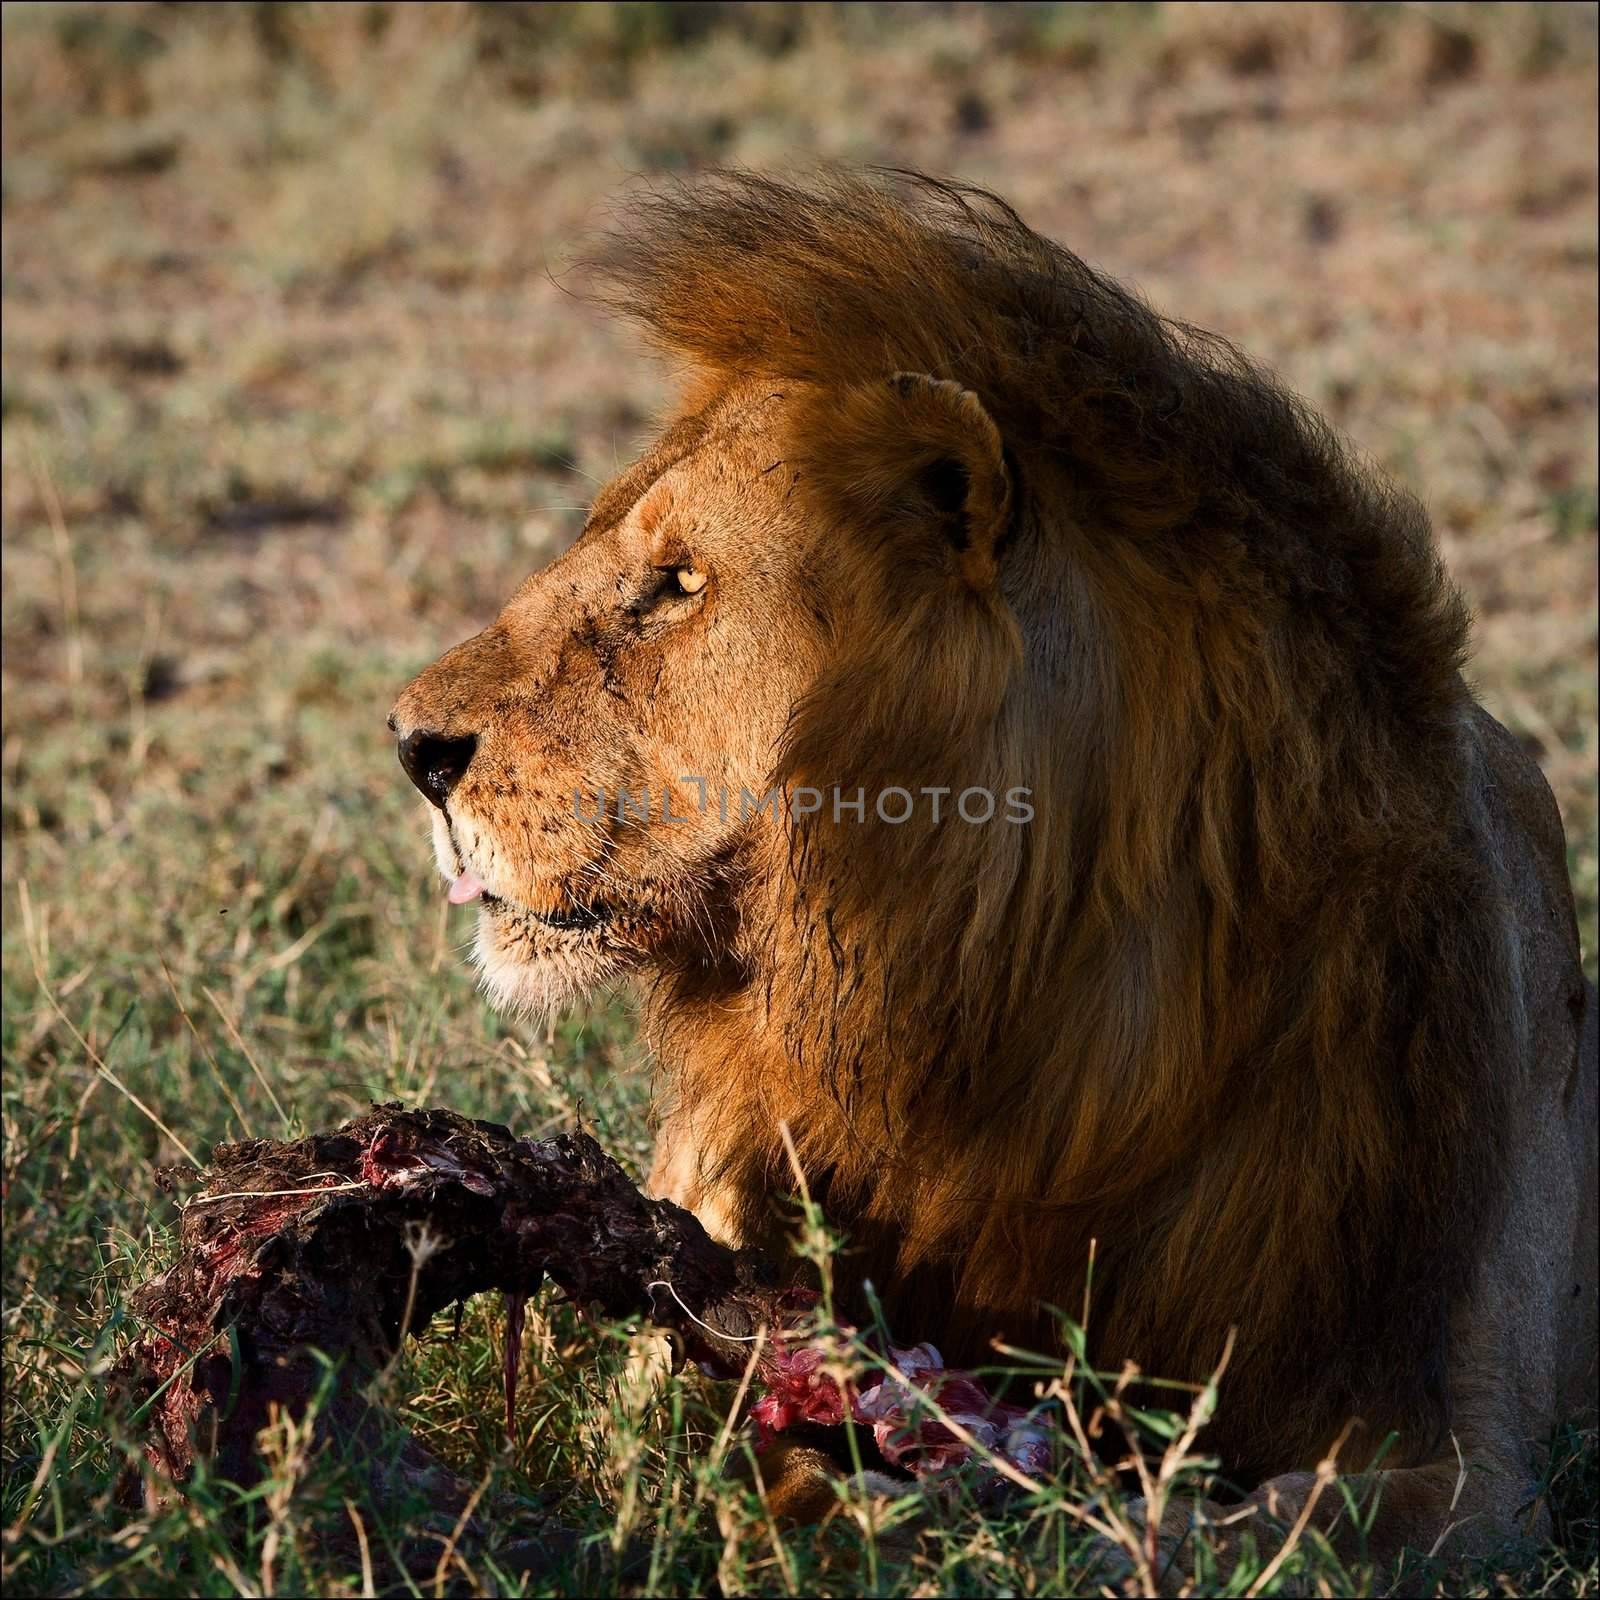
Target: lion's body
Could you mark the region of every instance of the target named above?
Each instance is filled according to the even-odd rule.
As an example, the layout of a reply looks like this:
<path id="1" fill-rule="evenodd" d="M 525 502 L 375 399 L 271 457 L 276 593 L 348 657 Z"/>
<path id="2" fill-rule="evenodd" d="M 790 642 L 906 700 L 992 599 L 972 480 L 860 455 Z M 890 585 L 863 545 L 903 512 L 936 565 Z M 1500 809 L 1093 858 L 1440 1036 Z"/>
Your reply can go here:
<path id="1" fill-rule="evenodd" d="M 1394 1498 L 1432 1508 L 1451 1433 L 1487 1467 L 1484 1509 L 1510 1515 L 1536 1438 L 1562 1410 L 1594 1402 L 1595 1003 L 1582 982 L 1559 817 L 1536 768 L 1464 687 L 1465 618 L 1416 505 L 1354 464 L 1323 426 L 1227 347 L 1166 322 L 984 198 L 924 183 L 912 201 L 851 181 L 802 190 L 741 178 L 654 204 L 607 264 L 614 297 L 698 371 L 678 421 L 597 503 L 583 541 L 401 699 L 400 727 L 476 742 L 436 830 L 445 870 L 490 890 L 479 954 L 502 999 L 544 999 L 621 970 L 643 971 L 666 1108 L 656 1182 L 732 1238 L 772 1238 L 793 1180 L 780 1127 L 896 1327 L 970 1357 L 997 1334 L 1038 1345 L 1086 1301 L 1093 1354 L 1171 1378 L 1206 1376 L 1237 1328 L 1232 1368 L 1208 1441 L 1241 1483 L 1311 1467 L 1353 1415 L 1369 1449 L 1396 1432 Z M 838 793 L 1028 791 L 1026 825 L 805 814 L 793 797 L 810 787 Z M 569 815 L 571 790 L 670 789 L 683 825 Z M 693 809 L 688 774 L 719 788 L 786 791 L 774 813 Z M 638 570 L 682 578 L 664 600 Z"/>

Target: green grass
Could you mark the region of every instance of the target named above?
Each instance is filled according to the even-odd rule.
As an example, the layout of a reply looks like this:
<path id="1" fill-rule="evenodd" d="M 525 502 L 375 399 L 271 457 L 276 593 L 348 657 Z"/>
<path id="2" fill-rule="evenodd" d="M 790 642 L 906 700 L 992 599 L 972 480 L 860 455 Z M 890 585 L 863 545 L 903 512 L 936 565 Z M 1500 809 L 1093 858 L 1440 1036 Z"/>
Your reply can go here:
<path id="1" fill-rule="evenodd" d="M 226 7 L 6 6 L 3 31 L 3 685 L 4 1581 L 16 1594 L 363 1593 L 339 1466 L 278 1439 L 275 1471 L 249 1496 L 210 1480 L 166 1507 L 127 1511 L 113 1497 L 131 1448 L 102 1382 L 129 1288 L 169 1259 L 176 1213 L 151 1173 L 182 1155 L 135 1099 L 197 1153 L 228 1137 L 332 1124 L 381 1097 L 450 1105 L 536 1134 L 584 1117 L 619 1158 L 647 1164 L 649 1070 L 624 994 L 533 1036 L 487 1011 L 460 959 L 471 916 L 442 906 L 418 803 L 398 773 L 383 717 L 410 674 L 486 621 L 525 572 L 561 547 L 665 390 L 660 373 L 564 293 L 561 266 L 630 172 L 824 155 L 909 162 L 994 183 L 1056 236 L 1267 359 L 1426 501 L 1478 618 L 1474 679 L 1487 703 L 1538 755 L 1564 809 L 1587 968 L 1596 970 L 1595 9 L 1527 7 L 849 9 Z M 866 1528 L 858 1505 L 820 1533 L 782 1532 L 702 1448 L 730 1404 L 727 1388 L 677 1382 L 643 1426 L 603 1428 L 625 1349 L 621 1333 L 548 1306 L 530 1324 L 516 1440 L 501 1438 L 499 1309 L 482 1303 L 411 1351 L 394 1399 L 408 1427 L 485 1493 L 508 1537 L 559 1523 L 581 1545 L 503 1591 L 1054 1594 L 1085 1582 L 1081 1473 L 1002 1514 L 960 1510 L 919 1530 Z M 1549 1454 L 1555 1542 L 1468 1569 L 1418 1570 L 1400 1592 L 1597 1594 L 1595 1439 L 1563 1430 Z M 1367 1593 L 1372 1581 L 1306 1541 L 1267 1588 Z M 399 1504 L 363 1525 L 373 1552 L 428 1508 Z"/>

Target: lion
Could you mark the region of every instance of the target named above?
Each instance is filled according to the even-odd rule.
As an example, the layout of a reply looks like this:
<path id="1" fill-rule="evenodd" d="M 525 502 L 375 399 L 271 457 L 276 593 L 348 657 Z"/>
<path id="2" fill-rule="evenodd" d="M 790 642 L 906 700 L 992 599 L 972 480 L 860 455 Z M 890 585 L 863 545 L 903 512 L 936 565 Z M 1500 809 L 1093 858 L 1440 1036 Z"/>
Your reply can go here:
<path id="1" fill-rule="evenodd" d="M 971 1361 L 995 1338 L 1046 1348 L 1093 1278 L 1087 1331 L 1096 1364 L 1201 1381 L 1234 1340 L 1221 1403 L 1202 1440 L 1249 1503 L 1293 1517 L 1346 1424 L 1360 1422 L 1344 1460 L 1383 1458 L 1374 1552 L 1501 1539 L 1532 1499 L 1540 1443 L 1556 1419 L 1593 1412 L 1596 1389 L 1596 997 L 1583 975 L 1559 812 L 1536 766 L 1464 682 L 1469 622 L 1417 501 L 1359 462 L 1319 417 L 1224 340 L 1164 318 L 981 190 L 921 176 L 829 174 L 802 182 L 731 173 L 638 198 L 593 263 L 597 291 L 685 369 L 681 398 L 642 457 L 599 491 L 578 541 L 403 691 L 391 719 L 403 766 L 426 798 L 450 900 L 477 904 L 476 965 L 500 1007 L 543 1011 L 615 978 L 636 979 L 661 1084 L 654 1190 L 687 1205 L 730 1244 L 781 1241 L 797 1159 L 810 1193 L 846 1237 L 849 1283 L 874 1285 L 891 1327 Z"/>

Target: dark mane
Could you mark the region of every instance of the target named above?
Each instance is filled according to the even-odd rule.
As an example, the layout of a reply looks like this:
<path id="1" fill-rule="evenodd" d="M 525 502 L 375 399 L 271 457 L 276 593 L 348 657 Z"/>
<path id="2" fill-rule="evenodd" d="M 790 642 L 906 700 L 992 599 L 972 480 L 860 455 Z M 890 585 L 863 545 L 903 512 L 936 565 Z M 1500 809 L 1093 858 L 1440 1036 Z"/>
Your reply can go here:
<path id="1" fill-rule="evenodd" d="M 1514 1054 L 1495 888 L 1470 835 L 1464 607 L 1439 566 L 1423 508 L 1355 460 L 1322 421 L 1224 341 L 1167 320 L 980 190 L 913 175 L 825 176 L 800 184 L 730 173 L 634 199 L 596 266 L 600 295 L 716 387 L 741 374 L 817 385 L 792 453 L 824 464 L 852 397 L 906 369 L 973 389 L 1018 463 L 1024 528 L 998 568 L 1000 596 L 962 599 L 902 571 L 876 590 L 874 543 L 825 502 L 815 508 L 855 594 L 877 594 L 790 722 L 777 776 L 824 773 L 850 792 L 912 781 L 1030 786 L 1038 815 L 1025 829 L 824 827 L 751 869 L 744 987 L 709 996 L 700 977 L 666 978 L 651 1015 L 669 1077 L 752 1231 L 790 1180 L 778 1120 L 895 1315 L 980 1358 L 997 1325 L 1026 1343 L 1040 1304 L 1078 1305 L 1094 1241 L 1097 1357 L 1182 1379 L 1205 1376 L 1237 1323 L 1233 1408 L 1213 1426 L 1213 1443 L 1241 1473 L 1310 1463 L 1355 1412 L 1417 1460 L 1448 1421 L 1443 1340 L 1495 1198 L 1506 1091 L 1494 1067 Z"/>

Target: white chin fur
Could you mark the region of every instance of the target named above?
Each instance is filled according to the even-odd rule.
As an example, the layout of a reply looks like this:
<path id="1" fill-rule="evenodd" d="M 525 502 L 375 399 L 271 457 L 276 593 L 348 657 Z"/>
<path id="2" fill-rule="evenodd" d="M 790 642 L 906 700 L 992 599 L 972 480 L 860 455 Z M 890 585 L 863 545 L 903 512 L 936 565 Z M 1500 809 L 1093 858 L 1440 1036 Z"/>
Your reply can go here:
<path id="1" fill-rule="evenodd" d="M 582 1000 L 596 988 L 624 973 L 627 963 L 587 937 L 562 933 L 479 907 L 471 960 L 479 973 L 482 988 L 496 1010 L 515 1017 L 534 1017 L 543 1021 Z M 456 877 L 458 862 L 442 813 L 432 810 L 432 838 L 435 857 L 442 876 L 448 881 Z"/>
<path id="2" fill-rule="evenodd" d="M 548 1018 L 583 999 L 597 987 L 623 974 L 625 963 L 586 939 L 569 942 L 558 932 L 539 938 L 537 951 L 533 950 L 531 932 L 519 923 L 503 924 L 485 909 L 479 915 L 472 956 L 485 993 L 496 1010 L 519 1017 Z"/>
<path id="3" fill-rule="evenodd" d="M 431 840 L 437 865 L 442 876 L 449 882 L 457 875 L 458 866 L 448 827 L 441 812 L 429 805 Z"/>

